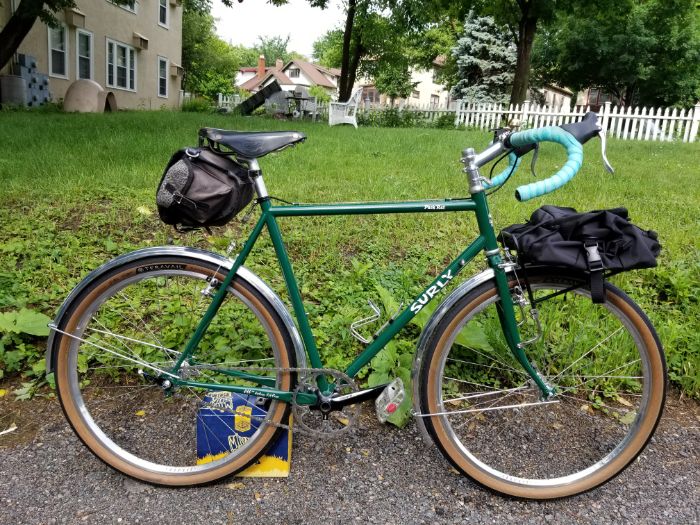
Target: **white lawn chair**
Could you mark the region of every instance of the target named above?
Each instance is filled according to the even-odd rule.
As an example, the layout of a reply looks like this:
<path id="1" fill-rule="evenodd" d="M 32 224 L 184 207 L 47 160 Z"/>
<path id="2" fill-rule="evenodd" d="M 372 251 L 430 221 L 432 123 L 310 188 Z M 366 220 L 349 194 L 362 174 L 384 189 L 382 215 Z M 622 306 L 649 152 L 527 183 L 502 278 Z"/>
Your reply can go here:
<path id="1" fill-rule="evenodd" d="M 361 87 L 354 91 L 348 101 L 343 103 L 339 102 L 331 102 L 329 105 L 329 125 L 344 124 L 344 123 L 351 124 L 356 128 L 358 127 L 357 122 L 357 108 L 360 101 L 363 90 Z"/>

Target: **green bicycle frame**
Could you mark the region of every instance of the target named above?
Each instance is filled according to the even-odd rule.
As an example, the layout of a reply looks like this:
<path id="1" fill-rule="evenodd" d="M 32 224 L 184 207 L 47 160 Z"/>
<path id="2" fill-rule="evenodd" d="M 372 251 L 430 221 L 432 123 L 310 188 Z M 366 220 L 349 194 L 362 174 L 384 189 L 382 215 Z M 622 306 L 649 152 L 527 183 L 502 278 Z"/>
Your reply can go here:
<path id="1" fill-rule="evenodd" d="M 520 337 L 507 280 L 484 192 L 480 190 L 469 198 L 419 201 L 273 206 L 268 198 L 260 199 L 261 215 L 225 278 L 219 285 L 210 305 L 171 372 L 175 376 L 183 363 L 195 355 L 196 348 L 218 310 L 238 270 L 245 262 L 262 231 L 266 226 L 278 258 L 300 332 L 312 368 L 324 368 L 321 359 L 277 221 L 277 217 L 296 217 L 400 213 L 433 213 L 467 211 L 475 212 L 480 235 L 440 273 L 409 306 L 383 328 L 366 348 L 344 371 L 352 378 L 379 353 L 384 347 L 428 302 L 432 301 L 461 270 L 483 250 L 493 271 L 500 299 L 498 311 L 504 335 L 511 350 L 519 362 L 545 395 L 551 392 L 528 361 L 520 345 Z M 175 384 L 253 395 L 290 402 L 293 396 L 291 392 L 274 389 L 274 379 L 230 369 L 226 374 L 259 384 L 262 388 L 193 382 L 183 379 L 171 379 Z M 295 401 L 301 404 L 315 404 L 315 394 L 299 394 Z M 324 378 L 319 378 L 319 387 L 323 393 L 329 386 Z"/>

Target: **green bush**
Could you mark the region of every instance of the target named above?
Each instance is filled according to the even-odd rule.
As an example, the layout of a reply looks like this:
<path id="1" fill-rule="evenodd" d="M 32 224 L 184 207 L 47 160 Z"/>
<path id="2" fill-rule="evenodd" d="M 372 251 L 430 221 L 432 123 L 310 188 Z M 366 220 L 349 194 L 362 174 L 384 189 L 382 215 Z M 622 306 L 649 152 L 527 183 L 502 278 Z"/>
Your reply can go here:
<path id="1" fill-rule="evenodd" d="M 455 129 L 454 122 L 455 117 L 453 113 L 442 114 L 432 121 L 425 119 L 420 111 L 413 111 L 400 109 L 396 107 L 386 108 L 386 109 L 363 112 L 363 111 L 358 112 L 358 124 L 362 126 L 374 127 L 397 128 L 425 128 L 448 129 Z"/>
<path id="2" fill-rule="evenodd" d="M 212 106 L 211 102 L 207 99 L 201 97 L 197 97 L 183 103 L 180 109 L 184 112 L 207 113 L 212 112 Z"/>

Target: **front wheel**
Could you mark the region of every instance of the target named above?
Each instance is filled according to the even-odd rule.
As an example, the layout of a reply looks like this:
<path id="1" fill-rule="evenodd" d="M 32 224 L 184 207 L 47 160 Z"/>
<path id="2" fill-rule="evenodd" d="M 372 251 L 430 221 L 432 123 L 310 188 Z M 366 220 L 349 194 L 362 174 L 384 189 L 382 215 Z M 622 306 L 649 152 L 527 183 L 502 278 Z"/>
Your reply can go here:
<path id="1" fill-rule="evenodd" d="M 493 281 L 481 285 L 465 295 L 439 323 L 429 343 L 420 373 L 420 410 L 427 429 L 440 450 L 454 466 L 483 486 L 504 494 L 524 498 L 545 499 L 569 496 L 594 488 L 621 472 L 643 450 L 653 433 L 661 415 L 665 397 L 666 371 L 663 349 L 649 320 L 627 295 L 608 283 L 606 304 L 592 304 L 586 280 L 577 275 L 551 272 L 530 274 L 530 283 L 537 305 L 542 334 L 538 341 L 525 347 L 525 353 L 542 378 L 555 392 L 554 396 L 544 400 L 539 389 L 520 366 L 506 344 L 498 317 L 499 298 Z M 527 316 L 520 328 L 523 341 L 538 332 L 537 323 Z M 511 276 L 511 291 L 520 284 Z"/>
<path id="2" fill-rule="evenodd" d="M 287 403 L 216 391 L 208 385 L 267 386 L 290 391 L 294 385 L 294 374 L 280 370 L 297 366 L 291 336 L 272 305 L 256 288 L 239 276 L 235 278 L 222 305 L 196 351 L 175 376 L 169 374 L 209 304 L 216 287 L 212 279 L 222 282 L 226 273 L 215 265 L 189 256 L 147 256 L 101 274 L 68 305 L 53 342 L 57 391 L 65 414 L 79 437 L 103 462 L 128 475 L 152 483 L 167 485 L 192 485 L 206 483 L 241 470 L 256 460 L 274 439 L 287 415 Z"/>

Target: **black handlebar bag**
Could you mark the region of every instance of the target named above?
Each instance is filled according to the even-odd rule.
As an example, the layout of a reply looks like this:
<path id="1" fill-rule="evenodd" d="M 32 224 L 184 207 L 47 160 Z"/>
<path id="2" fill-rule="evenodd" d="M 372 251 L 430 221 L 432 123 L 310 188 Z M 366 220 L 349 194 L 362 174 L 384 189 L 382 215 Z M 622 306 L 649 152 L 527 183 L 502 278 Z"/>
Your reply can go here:
<path id="1" fill-rule="evenodd" d="M 156 200 L 160 217 L 164 223 L 185 229 L 225 225 L 251 202 L 253 194 L 253 186 L 246 168 L 236 163 L 230 156 L 214 152 L 206 148 L 186 148 L 175 153 L 170 160 L 157 189 Z"/>
<path id="2" fill-rule="evenodd" d="M 656 232 L 643 230 L 630 222 L 627 209 L 619 208 L 579 213 L 573 208 L 545 205 L 535 211 L 527 223 L 511 225 L 501 231 L 498 238 L 507 248 L 517 251 L 521 265 L 542 265 L 566 267 L 586 272 L 590 274 L 592 298 L 594 302 L 604 302 L 604 274 L 612 274 L 635 269 L 654 267 L 661 248 Z"/>

